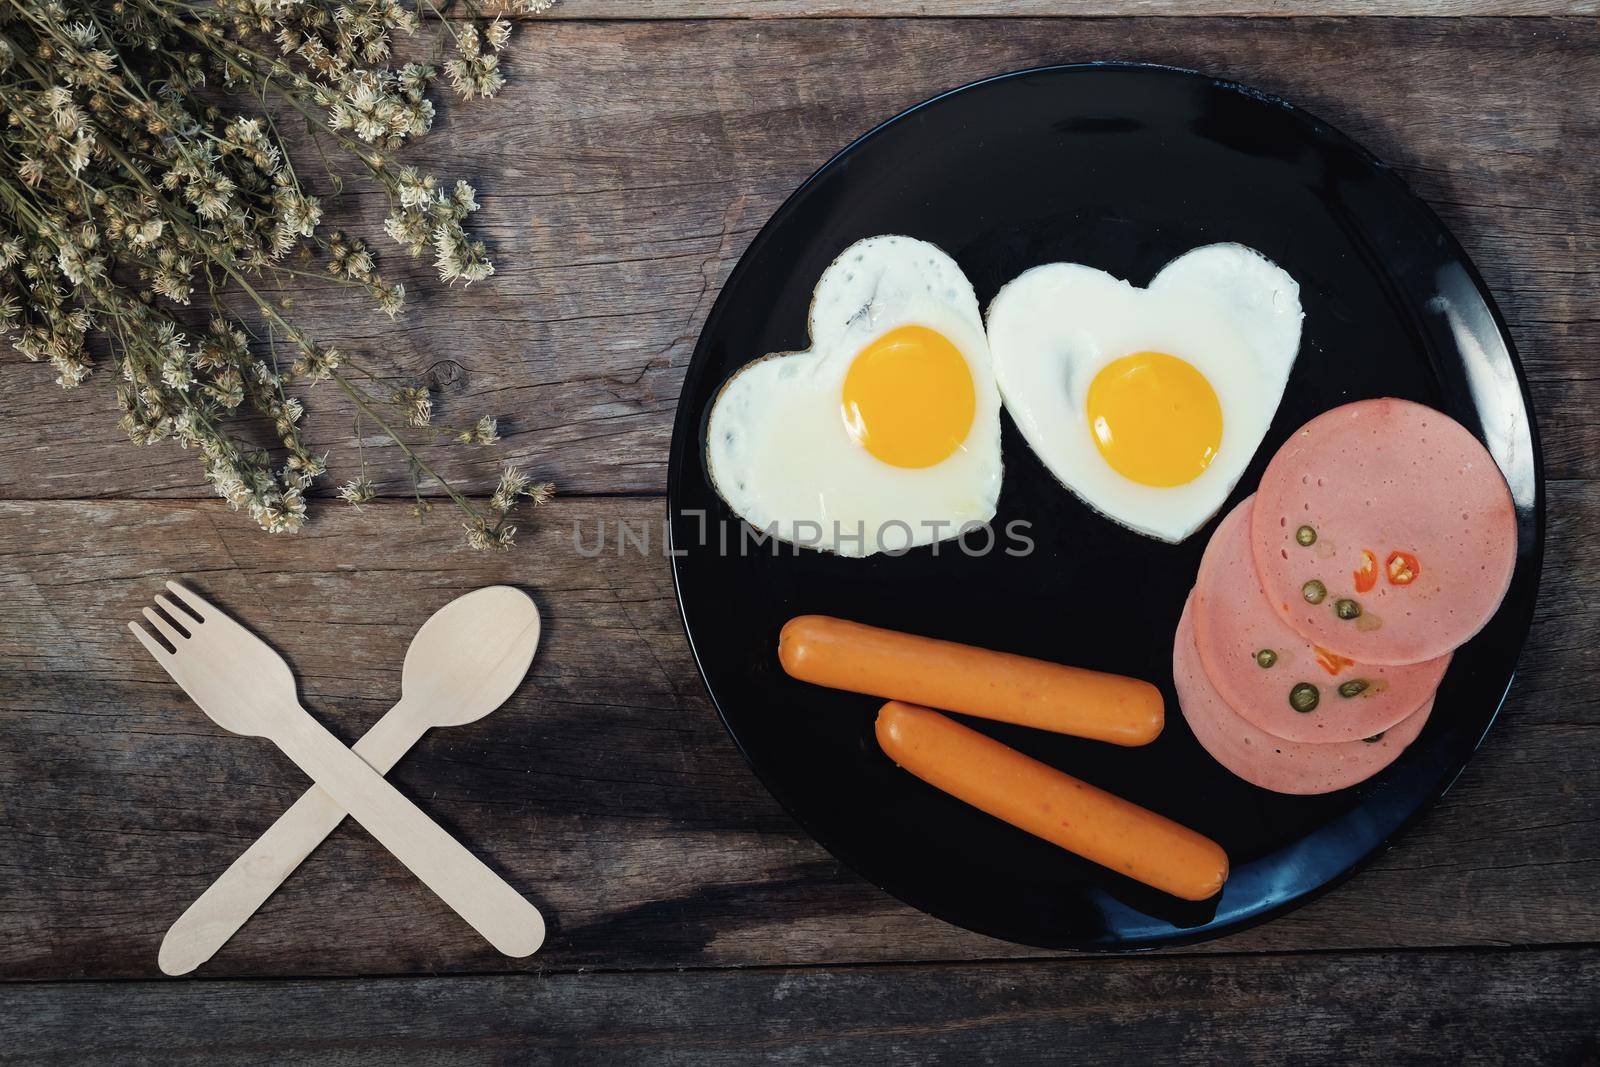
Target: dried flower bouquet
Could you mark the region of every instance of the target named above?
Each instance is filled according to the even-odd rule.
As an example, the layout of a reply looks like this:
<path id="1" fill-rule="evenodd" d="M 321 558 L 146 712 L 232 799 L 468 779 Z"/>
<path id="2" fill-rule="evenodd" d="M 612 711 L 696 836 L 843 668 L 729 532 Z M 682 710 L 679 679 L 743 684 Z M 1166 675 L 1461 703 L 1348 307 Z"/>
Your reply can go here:
<path id="1" fill-rule="evenodd" d="M 29 360 L 50 362 L 65 389 L 84 382 L 101 347 L 117 370 L 121 426 L 140 445 L 171 439 L 197 451 L 215 491 L 269 532 L 297 531 L 306 520 L 306 492 L 328 467 L 301 436 L 302 403 L 290 389 L 330 380 L 365 419 L 391 438 L 408 459 L 414 484 L 434 477 L 461 511 L 473 548 L 510 547 L 516 532 L 510 516 L 520 499 L 541 503 L 553 490 L 508 467 L 487 506 L 475 505 L 435 472 L 416 450 L 422 444 L 489 445 L 498 439 L 493 417 L 460 427 L 436 425 L 426 387 L 393 388 L 339 349 L 302 331 L 261 282 L 316 277 L 361 291 L 392 317 L 405 307 L 404 286 L 385 280 L 370 249 L 358 238 L 322 230 L 323 206 L 289 156 L 279 122 L 303 122 L 316 130 L 323 180 L 336 192 L 342 184 L 332 159 L 341 159 L 388 194 L 387 234 L 413 257 L 430 253 L 441 280 L 470 284 L 494 273 L 487 249 L 465 227 L 478 205 L 473 187 L 402 164 L 396 152 L 433 126 L 431 91 L 441 71 L 460 98 L 492 97 L 505 82 L 498 63 L 512 31 L 507 21 L 451 20 L 428 0 L 420 11 L 394 0 L 0 0 L 0 334 Z M 439 37 L 436 63 L 399 62 L 392 57 L 394 36 L 417 34 L 424 18 Z M 242 419 L 262 416 L 274 430 L 282 462 L 239 432 Z M 352 505 L 374 499 L 365 472 L 338 491 Z M 551 0 L 521 0 L 519 12 L 543 11 Z"/>

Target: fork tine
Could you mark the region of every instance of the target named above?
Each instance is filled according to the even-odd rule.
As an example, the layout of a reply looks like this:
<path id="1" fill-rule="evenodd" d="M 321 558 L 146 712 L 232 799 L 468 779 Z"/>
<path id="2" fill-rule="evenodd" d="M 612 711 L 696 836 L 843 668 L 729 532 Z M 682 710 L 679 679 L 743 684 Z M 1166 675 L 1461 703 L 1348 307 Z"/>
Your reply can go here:
<path id="1" fill-rule="evenodd" d="M 194 616 L 204 621 L 211 615 L 220 614 L 211 604 L 188 588 L 168 579 L 166 586 L 182 604 L 192 612 Z"/>
<path id="2" fill-rule="evenodd" d="M 142 614 L 149 623 L 176 648 L 180 647 L 186 639 L 174 626 L 152 608 L 144 608 Z"/>
<path id="3" fill-rule="evenodd" d="M 183 608 L 179 606 L 179 602 L 160 594 L 155 594 L 154 599 L 158 606 L 164 610 L 170 620 L 185 630 L 192 630 L 196 623 L 193 617 Z"/>
<path id="4" fill-rule="evenodd" d="M 172 654 L 147 632 L 136 621 L 129 621 L 128 626 L 134 635 L 151 655 L 160 662 L 165 662 Z"/>

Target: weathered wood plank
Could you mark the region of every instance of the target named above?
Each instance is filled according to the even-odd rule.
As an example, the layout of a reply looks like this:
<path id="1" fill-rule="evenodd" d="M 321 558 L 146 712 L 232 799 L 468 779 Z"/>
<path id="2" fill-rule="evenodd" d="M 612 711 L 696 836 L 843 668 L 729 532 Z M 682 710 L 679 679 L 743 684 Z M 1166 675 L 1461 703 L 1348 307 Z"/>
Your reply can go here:
<path id="1" fill-rule="evenodd" d="M 383 259 L 416 297 L 409 315 L 394 326 L 328 287 L 297 295 L 298 313 L 318 334 L 411 376 L 443 379 L 442 418 L 488 411 L 506 417 L 507 454 L 581 492 L 660 492 L 672 413 L 692 343 L 721 282 L 760 224 L 805 176 L 864 129 L 934 92 L 995 72 L 1052 61 L 1133 58 L 1199 68 L 1283 94 L 1341 127 L 1394 164 L 1461 237 L 1499 298 L 1528 366 L 1552 477 L 1588 477 L 1600 463 L 1600 380 L 1587 368 L 1599 341 L 1600 188 L 1592 176 L 1600 142 L 1600 22 L 1590 19 L 1369 19 L 803 20 L 737 21 L 530 22 L 519 31 L 505 97 L 483 105 L 450 107 L 417 158 L 447 174 L 479 177 L 486 192 L 480 227 L 496 246 L 501 272 L 487 284 L 449 291 L 394 251 Z M 0 498 L 206 495 L 194 456 L 169 445 L 134 450 L 113 429 L 110 374 L 64 396 L 46 371 L 3 352 L 8 389 L 0 392 Z M 310 396 L 312 439 L 335 451 L 334 481 L 354 473 L 350 412 L 326 387 Z M 329 217 L 385 247 L 378 200 L 368 191 L 333 205 Z M 438 457 L 446 473 L 482 490 L 495 465 L 476 452 Z M 405 491 L 404 463 L 379 442 L 366 449 L 389 491 Z M 570 0 L 566 15 L 637 11 L 615 0 Z M 727 10 L 723 0 L 683 1 L 659 11 Z M 958 0 L 906 0 L 905 6 L 942 13 Z"/>
<path id="2" fill-rule="evenodd" d="M 0 1012 L 14 1020 L 2 1058 L 39 1066 L 91 1062 L 236 1064 L 269 1061 L 309 1064 L 544 1064 L 817 1062 L 947 1064 L 1087 1063 L 1282 1064 L 1399 1061 L 1410 1063 L 1588 1063 L 1596 1056 L 1596 1003 L 1600 1003 L 1600 949 L 1554 951 L 1387 953 L 1348 957 L 1282 955 L 1259 958 L 1142 959 L 972 966 L 565 975 L 368 981 L 161 983 L 12 986 L 0 989 Z"/>
<path id="3" fill-rule="evenodd" d="M 615 554 L 615 524 L 661 522 L 660 499 L 558 499 L 509 555 L 464 554 L 447 514 L 418 531 L 397 503 L 330 509 L 304 534 L 271 538 L 231 521 L 221 502 L 16 502 L 0 504 L 0 885 L 0 980 L 154 976 L 157 944 L 169 922 L 304 786 L 299 774 L 266 744 L 225 735 L 199 713 L 123 629 L 167 577 L 179 575 L 257 628 L 294 663 L 306 702 L 342 739 L 354 740 L 394 699 L 403 652 L 420 621 L 451 597 L 483 584 L 509 581 L 532 591 L 548 625 L 529 683 L 494 717 L 432 736 L 395 771 L 395 781 L 538 902 L 553 922 L 548 948 L 522 966 L 497 956 L 361 832 L 344 827 L 207 968 L 208 976 L 354 974 L 974 959 L 1031 954 L 924 917 L 867 885 L 812 843 L 760 788 L 711 712 L 683 639 L 665 559 Z M 1600 618 L 1591 577 L 1600 565 L 1600 486 L 1564 481 L 1552 485 L 1548 582 L 1518 682 L 1499 725 L 1451 793 L 1397 847 L 1336 893 L 1279 921 L 1207 947 L 1220 951 L 1600 942 L 1600 797 L 1590 787 L 1600 702 L 1593 689 Z M 590 547 L 601 521 L 613 531 L 607 554 L 585 559 L 572 544 L 576 527 Z"/>
<path id="4" fill-rule="evenodd" d="M 558 6 L 538 18 L 584 19 L 691 18 L 765 19 L 811 17 L 918 17 L 951 16 L 969 17 L 1114 16 L 1400 16 L 1431 17 L 1592 15 L 1600 11 L 1594 0 L 1330 0 L 1321 4 L 1296 0 L 962 0 L 641 0 L 558 0 Z"/>

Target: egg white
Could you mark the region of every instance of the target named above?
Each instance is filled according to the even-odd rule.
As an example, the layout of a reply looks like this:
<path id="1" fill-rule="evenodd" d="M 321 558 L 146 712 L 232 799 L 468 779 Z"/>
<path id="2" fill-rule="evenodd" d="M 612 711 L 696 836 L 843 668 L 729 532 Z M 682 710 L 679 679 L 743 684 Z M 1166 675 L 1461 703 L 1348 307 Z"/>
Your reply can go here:
<path id="1" fill-rule="evenodd" d="M 994 515 L 1002 477 L 999 422 L 999 402 L 976 293 L 956 263 L 933 244 L 903 236 L 877 236 L 852 244 L 822 273 L 809 314 L 810 349 L 769 355 L 744 366 L 729 379 L 714 401 L 707 424 L 706 459 L 713 486 L 732 510 L 752 526 L 781 540 L 855 557 L 900 550 L 957 537 L 964 527 L 987 522 Z M 841 412 L 842 385 L 856 355 L 882 333 L 907 325 L 921 325 L 942 334 L 960 351 L 972 376 L 976 402 L 973 424 L 959 448 L 945 460 L 925 468 L 901 468 L 879 460 L 851 437 Z"/>
<path id="2" fill-rule="evenodd" d="M 1259 253 L 1240 244 L 1215 244 L 1195 249 L 1173 260 L 1143 289 L 1100 270 L 1066 262 L 1033 267 L 1007 284 L 989 306 L 987 329 L 996 380 L 1004 402 L 1027 442 L 1054 476 L 1089 506 L 1135 532 L 1173 543 L 1181 542 L 1218 511 L 1250 461 L 1272 420 L 1298 352 L 1303 315 L 1295 279 Z M 1114 469 L 1099 451 L 1087 415 L 1087 390 L 1097 374 L 1108 362 L 1142 351 L 1160 351 L 1189 362 L 1207 378 L 1219 401 L 1224 426 L 1218 452 L 1200 476 L 1182 485 L 1158 488 L 1135 482 Z"/>

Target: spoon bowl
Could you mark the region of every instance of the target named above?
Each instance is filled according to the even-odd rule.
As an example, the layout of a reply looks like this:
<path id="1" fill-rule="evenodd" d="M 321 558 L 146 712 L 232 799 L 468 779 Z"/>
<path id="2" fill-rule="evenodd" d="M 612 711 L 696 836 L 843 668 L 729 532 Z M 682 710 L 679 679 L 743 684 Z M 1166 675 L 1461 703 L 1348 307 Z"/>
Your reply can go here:
<path id="1" fill-rule="evenodd" d="M 450 601 L 426 620 L 409 645 L 401 672 L 402 704 L 426 716 L 428 728 L 471 724 L 495 710 L 513 694 L 529 670 L 541 637 L 541 616 L 532 598 L 517 588 L 499 585 L 481 588 Z"/>

